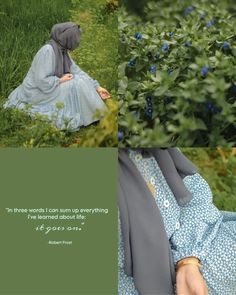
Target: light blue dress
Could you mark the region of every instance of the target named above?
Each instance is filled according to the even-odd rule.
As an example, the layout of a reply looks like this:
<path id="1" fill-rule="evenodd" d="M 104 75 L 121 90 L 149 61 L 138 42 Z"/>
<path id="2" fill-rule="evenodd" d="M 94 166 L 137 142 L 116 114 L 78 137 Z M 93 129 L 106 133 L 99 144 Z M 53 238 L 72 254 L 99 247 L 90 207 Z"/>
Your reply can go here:
<path id="1" fill-rule="evenodd" d="M 47 117 L 58 129 L 67 129 L 71 131 L 76 131 L 82 126 L 86 126 L 99 119 L 94 117 L 94 113 L 99 109 L 102 113 L 107 107 L 95 89 L 99 86 L 99 83 L 90 77 L 77 66 L 72 59 L 71 72 L 75 77 L 71 80 L 60 84 L 58 77 L 54 75 L 55 71 L 56 61 L 55 55 L 52 46 L 48 44 L 40 49 L 34 58 L 31 66 L 22 84 L 12 92 L 4 106 L 12 108 L 15 107 L 22 110 L 26 109 L 31 115 L 40 114 Z"/>
<path id="2" fill-rule="evenodd" d="M 169 239 L 175 263 L 181 259 L 190 256 L 197 256 L 201 261 L 203 266 L 201 270 L 203 276 L 207 284 L 210 295 L 236 295 L 236 213 L 219 211 L 214 205 L 211 191 L 207 183 L 198 173 L 194 175 L 185 177 L 183 181 L 186 186 L 193 195 L 193 199 L 187 204 L 183 206 L 179 206 L 162 173 L 157 163 L 153 157 L 148 158 L 142 156 L 141 152 L 130 150 L 130 156 L 147 183 L 155 189 L 154 196 L 163 218 L 167 235 Z M 127 276 L 124 272 L 124 251 L 121 230 L 119 220 L 119 248 L 118 253 L 119 275 L 119 295 L 138 295 L 138 291 L 135 288 L 132 277 Z"/>

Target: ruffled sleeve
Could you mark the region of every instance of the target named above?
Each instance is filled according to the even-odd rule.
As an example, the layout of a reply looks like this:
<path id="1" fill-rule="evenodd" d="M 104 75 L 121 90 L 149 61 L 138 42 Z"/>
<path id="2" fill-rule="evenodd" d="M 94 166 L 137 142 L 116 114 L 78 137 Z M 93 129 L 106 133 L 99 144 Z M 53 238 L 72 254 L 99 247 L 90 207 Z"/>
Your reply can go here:
<path id="1" fill-rule="evenodd" d="M 71 68 L 71 73 L 74 75 L 78 75 L 83 76 L 90 80 L 92 83 L 95 89 L 99 87 L 100 85 L 98 81 L 91 78 L 88 74 L 81 70 L 79 66 L 74 62 L 72 58 L 71 59 L 72 63 Z"/>
<path id="2" fill-rule="evenodd" d="M 60 79 L 56 76 L 55 75 L 55 70 L 56 62 L 55 55 L 53 49 L 50 45 L 45 45 L 39 50 L 34 59 L 32 63 L 31 70 L 33 71 L 34 75 L 35 83 L 40 90 L 44 93 L 49 94 L 54 91 L 57 86 L 59 85 L 59 81 Z"/>

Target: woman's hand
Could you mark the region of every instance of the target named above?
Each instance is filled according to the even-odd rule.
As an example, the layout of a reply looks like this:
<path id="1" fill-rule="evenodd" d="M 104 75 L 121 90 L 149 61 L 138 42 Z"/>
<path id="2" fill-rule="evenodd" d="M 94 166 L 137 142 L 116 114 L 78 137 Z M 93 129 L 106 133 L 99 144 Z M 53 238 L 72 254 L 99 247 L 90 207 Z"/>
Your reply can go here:
<path id="1" fill-rule="evenodd" d="M 61 77 L 59 81 L 61 82 L 59 83 L 63 83 L 69 81 L 73 79 L 73 74 L 65 74 L 65 75 Z"/>
<path id="2" fill-rule="evenodd" d="M 176 279 L 177 293 L 179 295 L 207 295 L 208 293 L 207 287 L 202 275 L 200 271 L 198 266 L 190 264 L 188 264 L 180 267 L 177 271 Z"/>
<path id="3" fill-rule="evenodd" d="M 110 93 L 104 88 L 100 87 L 99 86 L 96 90 L 102 99 L 105 100 L 111 97 Z"/>

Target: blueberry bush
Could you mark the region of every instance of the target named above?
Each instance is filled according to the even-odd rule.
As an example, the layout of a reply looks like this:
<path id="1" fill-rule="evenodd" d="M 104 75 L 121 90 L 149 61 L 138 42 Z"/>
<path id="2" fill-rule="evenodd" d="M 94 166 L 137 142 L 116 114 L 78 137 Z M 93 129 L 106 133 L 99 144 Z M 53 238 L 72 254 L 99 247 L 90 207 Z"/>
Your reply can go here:
<path id="1" fill-rule="evenodd" d="M 119 31 L 120 35 L 119 50 L 119 128 L 118 137 L 120 146 L 198 146 L 233 146 L 236 142 L 236 19 L 236 5 L 234 1 L 216 0 L 207 1 L 203 0 L 193 2 L 188 0 L 141 1 L 146 3 L 142 16 L 132 13 L 123 6 L 120 10 L 119 17 Z"/>

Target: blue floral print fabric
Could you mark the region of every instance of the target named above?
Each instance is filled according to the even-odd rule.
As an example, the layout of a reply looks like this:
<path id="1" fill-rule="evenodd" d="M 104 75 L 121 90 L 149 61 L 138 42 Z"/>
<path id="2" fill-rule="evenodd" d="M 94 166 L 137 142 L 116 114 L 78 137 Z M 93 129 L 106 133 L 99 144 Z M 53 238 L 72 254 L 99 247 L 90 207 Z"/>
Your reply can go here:
<path id="1" fill-rule="evenodd" d="M 213 198 L 211 190 L 206 181 L 197 173 L 191 176 L 186 176 L 183 180 L 185 185 L 192 194 L 193 198 L 189 203 L 183 206 L 179 206 L 162 173 L 157 163 L 153 157 L 144 157 L 140 151 L 134 150 L 129 150 L 130 157 L 142 175 L 151 191 L 163 218 L 166 231 L 171 246 L 174 262 L 189 256 L 194 256 L 200 259 L 202 264 L 201 272 L 208 286 L 209 295 L 235 295 L 236 289 L 236 213 L 232 212 L 224 212 L 217 209 L 213 203 Z M 137 295 L 139 294 L 134 285 L 133 278 L 126 275 L 124 271 L 124 253 L 121 229 L 119 219 L 119 248 L 118 255 L 119 277 L 119 295 Z"/>

